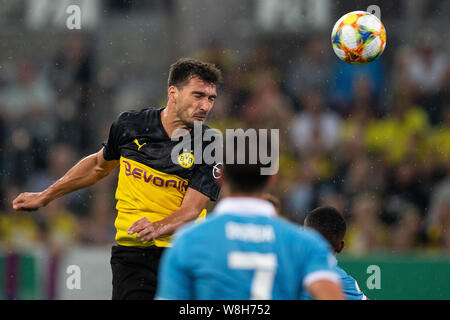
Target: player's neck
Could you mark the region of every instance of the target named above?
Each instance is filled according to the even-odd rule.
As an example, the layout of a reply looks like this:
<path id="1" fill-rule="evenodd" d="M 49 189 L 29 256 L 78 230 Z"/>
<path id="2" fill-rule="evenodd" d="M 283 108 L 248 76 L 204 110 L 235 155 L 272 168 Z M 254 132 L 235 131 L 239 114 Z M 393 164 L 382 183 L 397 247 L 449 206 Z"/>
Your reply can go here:
<path id="1" fill-rule="evenodd" d="M 185 129 L 190 131 L 191 129 L 186 126 L 177 116 L 175 110 L 175 108 L 171 108 L 168 106 L 162 110 L 161 113 L 161 120 L 163 127 L 167 134 L 170 138 L 174 138 L 177 136 L 173 136 L 174 132 L 178 129 Z"/>

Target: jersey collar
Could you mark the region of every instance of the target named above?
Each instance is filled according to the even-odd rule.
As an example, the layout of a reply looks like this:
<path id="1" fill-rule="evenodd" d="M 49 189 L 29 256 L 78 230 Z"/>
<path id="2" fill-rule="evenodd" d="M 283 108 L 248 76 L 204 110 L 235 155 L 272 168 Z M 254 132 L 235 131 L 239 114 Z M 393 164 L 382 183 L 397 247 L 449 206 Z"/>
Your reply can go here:
<path id="1" fill-rule="evenodd" d="M 271 217 L 276 216 L 276 211 L 273 205 L 268 201 L 256 198 L 250 197 L 228 197 L 219 201 L 214 210 L 214 213 L 219 214 L 228 214 L 248 216 L 262 216 Z"/>

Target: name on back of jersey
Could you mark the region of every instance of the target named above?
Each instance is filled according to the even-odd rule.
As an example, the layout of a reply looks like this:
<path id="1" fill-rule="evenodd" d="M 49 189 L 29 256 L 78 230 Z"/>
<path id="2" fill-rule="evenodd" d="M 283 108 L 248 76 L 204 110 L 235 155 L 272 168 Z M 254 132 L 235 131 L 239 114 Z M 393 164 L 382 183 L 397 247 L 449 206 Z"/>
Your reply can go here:
<path id="1" fill-rule="evenodd" d="M 261 225 L 250 223 L 244 223 L 228 222 L 225 226 L 226 235 L 227 239 L 232 240 L 238 240 L 242 241 L 258 243 L 263 242 L 273 242 L 275 239 L 275 233 L 273 227 L 270 225 Z"/>

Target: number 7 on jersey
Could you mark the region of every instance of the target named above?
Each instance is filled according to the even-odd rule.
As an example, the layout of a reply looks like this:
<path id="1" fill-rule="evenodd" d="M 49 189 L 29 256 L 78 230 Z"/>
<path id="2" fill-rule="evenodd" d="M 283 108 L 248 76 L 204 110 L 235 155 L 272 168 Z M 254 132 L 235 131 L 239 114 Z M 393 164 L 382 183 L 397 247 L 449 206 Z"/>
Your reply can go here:
<path id="1" fill-rule="evenodd" d="M 230 269 L 254 270 L 254 274 L 251 285 L 251 294 L 250 299 L 255 300 L 267 300 L 271 299 L 271 295 L 275 273 L 277 266 L 277 256 L 273 253 L 266 253 L 264 254 L 256 252 L 245 252 L 233 251 L 228 254 L 228 265 Z"/>

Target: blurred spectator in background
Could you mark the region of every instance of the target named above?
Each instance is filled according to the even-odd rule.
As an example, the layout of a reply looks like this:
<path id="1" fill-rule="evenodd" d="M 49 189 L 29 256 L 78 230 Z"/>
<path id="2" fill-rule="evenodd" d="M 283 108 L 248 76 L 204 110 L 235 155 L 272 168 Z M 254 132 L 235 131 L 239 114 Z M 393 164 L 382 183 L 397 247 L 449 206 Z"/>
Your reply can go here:
<path id="1" fill-rule="evenodd" d="M 443 42 L 439 35 L 434 31 L 430 29 L 424 29 L 419 35 L 417 40 L 418 42 L 417 49 L 413 51 L 408 70 L 408 74 L 411 80 L 413 87 L 414 100 L 421 105 L 423 105 L 429 114 L 434 124 L 440 114 L 440 105 L 436 105 L 436 96 L 442 89 L 448 65 L 448 57 L 439 45 Z"/>
<path id="2" fill-rule="evenodd" d="M 450 99 L 447 103 L 442 110 L 439 125 L 435 126 L 430 134 L 429 139 L 429 143 L 430 147 L 429 154 L 430 156 L 428 161 L 434 164 L 439 168 L 445 167 L 450 161 Z"/>
<path id="3" fill-rule="evenodd" d="M 237 58 L 236 53 L 220 44 L 220 42 L 216 40 L 213 40 L 204 45 L 198 52 L 194 54 L 194 57 L 202 61 L 207 61 L 216 65 L 223 73 L 224 79 L 228 74 L 228 73 L 233 71 L 236 66 L 237 62 Z"/>
<path id="4" fill-rule="evenodd" d="M 425 220 L 426 234 L 429 247 L 435 249 L 443 249 L 448 252 L 450 252 L 450 177 L 450 164 L 447 164 L 447 178 L 436 186 L 431 196 L 430 205 L 430 211 Z"/>
<path id="5" fill-rule="evenodd" d="M 344 184 L 346 180 L 346 176 L 350 166 L 355 163 L 358 158 L 368 158 L 368 154 L 366 136 L 366 131 L 369 124 L 373 121 L 371 109 L 367 106 L 362 106 L 352 110 L 350 114 L 341 120 L 340 130 L 338 134 L 338 139 L 336 148 L 334 153 L 337 169 L 337 178 L 340 185 Z M 383 179 L 383 175 L 378 172 L 375 178 L 370 180 L 369 185 L 378 179 Z"/>
<path id="6" fill-rule="evenodd" d="M 386 106 L 384 101 L 377 99 L 375 95 L 378 94 L 381 96 L 381 92 L 379 93 L 374 93 L 375 85 L 368 76 L 362 73 L 354 77 L 352 85 L 353 94 L 348 106 L 344 112 L 344 117 L 352 113 L 358 108 L 364 108 L 369 109 L 372 117 L 379 117 L 386 112 L 385 111 Z"/>
<path id="7" fill-rule="evenodd" d="M 94 62 L 93 53 L 91 49 L 88 35 L 81 32 L 70 32 L 66 34 L 62 40 L 62 46 L 54 58 L 49 68 L 49 77 L 57 96 L 57 105 L 56 109 L 57 123 L 57 141 L 71 144 L 77 150 L 81 152 L 87 152 L 92 141 L 91 136 L 91 126 L 95 123 L 91 108 L 91 94 L 94 89 Z"/>
<path id="8" fill-rule="evenodd" d="M 50 83 L 46 79 L 34 65 L 30 60 L 23 60 L 17 65 L 15 77 L 15 81 L 1 90 L 0 95 L 0 101 L 2 108 L 2 113 L 14 127 L 25 127 L 33 137 L 35 137 L 40 141 L 48 141 L 54 136 L 52 117 L 54 110 L 54 94 L 50 87 Z"/>
<path id="9" fill-rule="evenodd" d="M 431 187 L 427 177 L 422 175 L 419 168 L 414 162 L 409 159 L 406 159 L 397 166 L 393 168 L 387 178 L 387 183 L 385 191 L 384 208 L 385 213 L 384 218 L 387 223 L 394 222 L 402 214 L 404 203 L 412 203 L 417 209 L 421 217 L 425 216 L 428 205 L 429 194 Z"/>
<path id="10" fill-rule="evenodd" d="M 317 179 L 316 169 L 312 162 L 313 161 L 304 160 L 298 164 L 293 177 L 294 183 L 291 187 L 287 195 L 285 196 L 286 208 L 285 208 L 290 219 L 298 223 L 302 223 L 305 217 L 307 212 L 309 212 L 314 205 Z"/>
<path id="11" fill-rule="evenodd" d="M 293 58 L 294 62 L 290 63 L 286 72 L 286 87 L 288 95 L 296 102 L 297 110 L 305 99 L 305 95 L 314 90 L 316 90 L 323 93 L 327 91 L 329 85 L 331 72 L 329 67 L 330 61 L 330 56 L 325 47 L 329 44 L 324 41 L 324 37 L 317 35 L 313 35 L 306 43 L 300 52 Z"/>
<path id="12" fill-rule="evenodd" d="M 217 122 L 226 122 L 231 118 L 240 113 L 242 105 L 247 98 L 248 93 L 245 89 L 243 73 L 245 73 L 238 61 L 238 57 L 236 52 L 222 46 L 216 41 L 212 41 L 193 56 L 196 58 L 213 63 L 221 69 L 223 73 L 223 83 L 221 86 L 221 93 L 217 99 L 214 106 L 207 119 L 220 126 L 222 125 Z"/>
<path id="13" fill-rule="evenodd" d="M 31 61 L 27 60 L 22 60 L 16 66 L 12 82 L 5 86 L 0 92 L 0 104 L 1 112 L 8 125 L 7 135 L 10 139 L 7 144 L 8 149 L 11 153 L 8 159 L 13 159 L 14 163 L 8 163 L 6 169 L 16 177 L 15 183 L 21 183 L 24 179 L 25 172 L 17 169 L 17 164 L 20 163 L 24 167 L 31 171 L 45 167 L 45 155 L 54 137 L 54 94 L 47 80 Z"/>
<path id="14" fill-rule="evenodd" d="M 399 211 L 399 215 L 396 221 L 389 231 L 391 239 L 390 248 L 395 252 L 405 252 L 420 248 L 421 246 L 420 232 L 422 227 L 421 222 L 421 216 L 420 212 L 418 208 L 412 205 L 406 205 Z"/>
<path id="15" fill-rule="evenodd" d="M 392 165 L 397 164 L 406 157 L 417 161 L 426 159 L 426 155 L 425 137 L 427 136 L 429 128 L 428 116 L 424 110 L 418 106 L 412 104 L 410 97 L 405 95 L 398 95 L 394 97 L 394 104 L 392 110 L 381 119 L 376 119 L 368 124 L 365 134 L 368 151 L 379 153 L 383 157 Z"/>
<path id="16" fill-rule="evenodd" d="M 328 206 L 332 207 L 336 209 L 340 212 L 344 212 L 347 208 L 348 204 L 348 199 L 344 195 L 340 193 L 333 187 L 329 185 L 326 185 L 321 188 L 319 192 L 318 199 L 316 207 L 324 207 Z"/>
<path id="17" fill-rule="evenodd" d="M 248 100 L 251 93 L 249 83 L 253 81 L 252 77 L 249 76 L 249 73 L 240 66 L 236 66 L 236 68 L 232 70 L 223 77 L 223 89 L 221 94 L 218 98 L 214 107 L 211 111 L 208 117 L 209 121 L 213 121 L 216 125 L 218 121 L 224 121 L 228 124 L 232 118 L 234 122 L 238 121 L 241 122 L 240 116 L 239 116 L 243 109 L 244 104 Z M 238 127 L 242 127 L 242 123 L 241 125 L 229 125 L 228 128 Z"/>
<path id="18" fill-rule="evenodd" d="M 445 117 L 441 117 L 443 113 L 447 112 L 443 110 L 441 110 L 449 107 L 450 103 L 450 63 L 448 63 L 447 69 L 444 77 L 443 84 L 441 91 L 436 95 L 436 99 L 433 100 L 433 103 L 441 109 L 439 114 L 437 111 L 436 113 L 438 117 L 435 119 L 431 119 L 433 120 L 432 124 L 435 125 L 441 125 L 444 118 Z"/>
<path id="19" fill-rule="evenodd" d="M 411 62 L 412 64 L 411 58 L 413 54 L 413 49 L 409 46 L 405 45 L 397 48 L 394 54 L 392 65 L 392 71 L 389 76 L 390 86 L 390 95 L 400 95 L 413 96 L 414 85 L 410 76 Z"/>
<path id="20" fill-rule="evenodd" d="M 319 91 L 311 90 L 304 94 L 303 101 L 304 110 L 299 113 L 293 121 L 292 128 L 290 132 L 291 143 L 299 154 L 314 154 L 328 152 L 332 151 L 338 140 L 341 120 L 339 116 L 327 108 L 323 97 Z"/>
<path id="21" fill-rule="evenodd" d="M 73 147 L 67 144 L 60 143 L 53 145 L 51 150 L 47 153 L 48 159 L 48 167 L 44 170 L 38 170 L 28 176 L 27 183 L 25 188 L 31 192 L 38 192 L 46 188 L 62 176 L 74 165 L 77 160 L 77 153 Z M 76 215 L 81 216 L 88 214 L 89 203 L 91 198 L 89 189 L 83 189 L 74 192 L 56 201 L 63 203 L 60 205 L 65 206 Z"/>
<path id="22" fill-rule="evenodd" d="M 335 190 L 333 185 L 329 183 L 329 179 L 333 176 L 334 170 L 330 161 L 326 156 L 322 154 L 314 155 L 304 154 L 295 165 L 291 175 L 289 179 L 293 181 L 283 197 L 286 202 L 286 210 L 291 219 L 298 223 L 302 223 L 307 212 L 318 206 L 318 201 L 329 196 L 328 200 L 337 207 L 341 207 L 335 201 L 331 201 L 332 195 L 334 195 Z"/>
<path id="23" fill-rule="evenodd" d="M 351 207 L 348 231 L 346 237 L 346 241 L 349 245 L 347 249 L 348 253 L 361 254 L 369 253 L 386 247 L 387 237 L 387 232 L 385 228 L 379 221 L 380 207 L 379 199 L 374 194 L 362 193 L 355 198 Z"/>
<path id="24" fill-rule="evenodd" d="M 89 216 L 84 217 L 80 219 L 80 230 L 81 242 L 92 245 L 109 245 L 114 243 L 115 234 L 114 223 L 115 215 L 114 202 L 111 198 L 111 193 L 108 188 L 96 187 L 93 196 L 93 200 Z"/>
<path id="25" fill-rule="evenodd" d="M 279 86 L 268 69 L 261 69 L 255 72 L 253 82 L 253 86 L 248 99 L 243 106 L 239 118 L 244 122 L 247 127 L 254 128 L 279 129 L 280 141 L 286 141 L 290 128 L 290 123 L 292 119 L 292 105 L 286 96 L 284 96 Z M 279 148 L 285 148 L 281 144 Z"/>
<path id="26" fill-rule="evenodd" d="M 384 65 L 381 60 L 377 60 L 367 65 L 359 66 L 351 65 L 341 61 L 337 61 L 330 79 L 331 83 L 329 95 L 332 107 L 338 112 L 343 115 L 347 115 L 355 99 L 358 95 L 363 96 L 366 101 L 370 102 L 370 105 L 378 106 L 380 101 L 381 95 L 385 86 L 385 76 Z M 361 90 L 366 90 L 370 88 L 370 92 L 358 92 Z"/>
<path id="27" fill-rule="evenodd" d="M 4 209 L 3 208 L 3 203 L 2 199 L 4 199 L 4 192 L 6 188 L 6 181 L 5 177 L 7 176 L 6 167 L 6 161 L 7 159 L 5 150 L 6 148 L 6 135 L 7 135 L 6 131 L 7 129 L 5 121 L 1 112 L 0 110 L 0 175 L 1 173 L 2 177 L 0 180 L 0 210 Z"/>
<path id="28" fill-rule="evenodd" d="M 79 243 L 79 222 L 76 216 L 68 210 L 63 201 L 55 201 L 40 211 L 40 215 L 35 218 L 43 220 L 39 222 L 41 228 L 41 232 L 44 243 L 48 247 L 55 253 L 73 246 Z"/>
<path id="29" fill-rule="evenodd" d="M 384 188 L 385 178 L 385 173 L 382 167 L 375 163 L 367 154 L 363 153 L 361 154 L 356 154 L 349 162 L 341 175 L 343 176 L 342 191 L 346 198 L 350 200 L 361 193 L 379 193 Z"/>
<path id="30" fill-rule="evenodd" d="M 258 42 L 252 45 L 246 55 L 241 62 L 239 69 L 242 79 L 238 82 L 241 86 L 241 91 L 247 92 L 247 96 L 259 90 L 264 83 L 268 86 L 268 80 L 277 88 L 273 88 L 277 91 L 281 91 L 280 84 L 283 78 L 283 73 L 280 67 L 274 63 L 271 49 L 267 43 L 262 42 Z M 265 78 L 261 81 L 258 79 L 261 74 Z M 239 114 L 234 116 L 239 116 Z"/>

